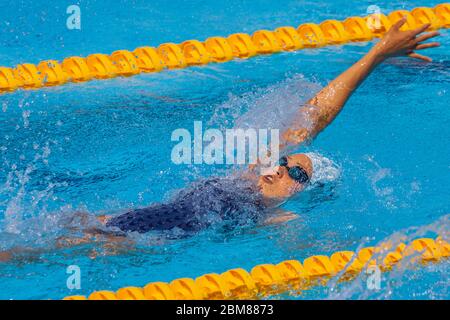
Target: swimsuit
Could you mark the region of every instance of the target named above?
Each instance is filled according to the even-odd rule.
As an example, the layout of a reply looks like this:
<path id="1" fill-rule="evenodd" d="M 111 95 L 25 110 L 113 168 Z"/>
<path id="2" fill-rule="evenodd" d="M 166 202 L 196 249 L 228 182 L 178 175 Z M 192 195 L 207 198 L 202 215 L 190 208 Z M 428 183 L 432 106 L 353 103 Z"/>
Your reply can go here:
<path id="1" fill-rule="evenodd" d="M 265 208 L 260 194 L 249 181 L 236 178 L 212 178 L 192 184 L 188 189 L 180 192 L 170 201 L 166 203 L 155 204 L 145 208 L 133 210 L 113 218 L 107 222 L 106 227 L 115 227 L 124 232 L 133 232 L 144 233 L 155 230 L 161 231 L 170 230 L 177 228 L 189 233 L 195 233 L 215 223 L 224 223 L 228 226 L 244 225 L 252 222 L 256 222 L 260 219 Z"/>

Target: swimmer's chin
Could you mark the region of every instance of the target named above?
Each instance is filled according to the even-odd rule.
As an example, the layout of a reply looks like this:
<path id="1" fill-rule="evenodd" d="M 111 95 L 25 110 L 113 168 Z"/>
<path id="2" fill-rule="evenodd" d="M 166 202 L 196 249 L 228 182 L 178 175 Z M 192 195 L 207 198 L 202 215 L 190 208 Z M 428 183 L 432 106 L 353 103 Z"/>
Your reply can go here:
<path id="1" fill-rule="evenodd" d="M 277 192 L 278 193 L 269 192 L 265 189 L 261 183 L 257 183 L 256 189 L 260 194 L 262 198 L 263 204 L 268 208 L 273 208 L 278 207 L 289 200 L 293 196 L 299 193 L 304 190 L 304 186 L 300 184 L 296 184 L 287 190 L 285 195 L 281 195 Z"/>
<path id="2" fill-rule="evenodd" d="M 262 198 L 263 203 L 266 208 L 275 208 L 279 206 L 284 203 L 287 199 L 288 198 L 278 197 L 274 197 L 268 196 L 264 193 L 264 189 L 263 188 L 259 183 L 256 187 L 257 192 L 259 192 Z"/>

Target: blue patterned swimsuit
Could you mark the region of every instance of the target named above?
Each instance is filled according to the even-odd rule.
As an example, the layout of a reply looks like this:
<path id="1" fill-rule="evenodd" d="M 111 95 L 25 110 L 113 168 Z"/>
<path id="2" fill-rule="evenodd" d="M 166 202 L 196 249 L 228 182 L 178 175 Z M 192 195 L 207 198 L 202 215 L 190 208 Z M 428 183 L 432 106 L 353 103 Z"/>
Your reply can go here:
<path id="1" fill-rule="evenodd" d="M 174 196 L 172 201 L 152 205 L 146 208 L 136 209 L 112 218 L 107 224 L 107 227 L 115 227 L 124 232 L 133 232 L 144 233 L 155 230 L 160 232 L 177 228 L 189 233 L 195 233 L 215 223 L 224 223 L 228 226 L 244 225 L 259 222 L 265 210 L 260 193 L 256 189 L 254 185 L 249 181 L 237 178 L 211 178 L 194 183 L 186 190 L 179 192 Z"/>

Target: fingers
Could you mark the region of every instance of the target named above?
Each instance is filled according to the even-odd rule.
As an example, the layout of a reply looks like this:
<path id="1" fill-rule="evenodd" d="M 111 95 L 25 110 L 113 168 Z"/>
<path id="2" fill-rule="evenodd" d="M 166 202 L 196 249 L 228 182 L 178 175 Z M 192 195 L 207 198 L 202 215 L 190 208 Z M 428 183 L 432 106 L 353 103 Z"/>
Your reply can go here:
<path id="1" fill-rule="evenodd" d="M 435 37 L 440 35 L 440 33 L 436 31 L 434 31 L 432 32 L 426 33 L 419 36 L 415 39 L 415 43 L 417 43 L 422 42 Z"/>
<path id="2" fill-rule="evenodd" d="M 430 48 L 439 47 L 440 45 L 440 43 L 438 42 L 430 42 L 432 43 L 422 44 L 418 44 L 415 48 L 415 50 L 421 50 Z"/>
<path id="3" fill-rule="evenodd" d="M 427 62 L 431 62 L 432 60 L 432 59 L 426 56 L 418 54 L 413 52 L 413 53 L 408 54 L 409 57 L 420 60 Z"/>
<path id="4" fill-rule="evenodd" d="M 425 24 L 413 30 L 412 29 L 412 33 L 415 37 L 416 36 L 421 33 L 428 29 L 431 25 L 431 24 L 427 23 L 429 24 Z"/>
<path id="5" fill-rule="evenodd" d="M 406 23 L 407 19 L 407 18 L 408 17 L 404 16 L 392 26 L 392 29 L 397 30 L 397 31 Z"/>

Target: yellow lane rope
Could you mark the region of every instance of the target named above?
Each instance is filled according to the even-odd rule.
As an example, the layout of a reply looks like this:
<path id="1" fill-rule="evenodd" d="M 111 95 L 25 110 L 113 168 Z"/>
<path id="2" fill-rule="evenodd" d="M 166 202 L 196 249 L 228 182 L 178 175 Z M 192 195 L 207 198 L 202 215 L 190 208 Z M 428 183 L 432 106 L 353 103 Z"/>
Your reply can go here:
<path id="1" fill-rule="evenodd" d="M 201 300 L 224 299 L 255 299 L 278 293 L 289 292 L 299 293 L 316 285 L 322 284 L 335 275 L 341 274 L 343 280 L 350 280 L 368 266 L 377 266 L 383 271 L 389 271 L 394 265 L 401 264 L 408 256 L 411 263 L 424 263 L 440 261 L 449 257 L 450 253 L 450 244 L 438 236 L 436 240 L 425 238 L 416 239 L 408 245 L 401 243 L 395 247 L 389 243 L 385 243 L 377 247 L 367 247 L 360 250 L 356 253 L 351 251 L 342 251 L 336 252 L 330 256 L 320 255 L 308 257 L 302 263 L 297 260 L 282 261 L 276 265 L 270 264 L 257 265 L 249 272 L 241 268 L 229 270 L 221 274 L 211 273 L 200 276 L 195 279 L 189 278 L 174 279 L 171 283 L 159 282 L 148 283 L 145 287 L 125 287 L 115 291 L 96 291 L 87 296 L 68 296 L 63 300 Z"/>
<path id="2" fill-rule="evenodd" d="M 343 21 L 333 20 L 327 20 L 319 24 L 309 23 L 302 24 L 297 28 L 287 26 L 278 28 L 272 31 L 266 30 L 258 30 L 251 35 L 244 33 L 237 33 L 226 37 L 210 37 L 203 42 L 196 40 L 187 40 L 180 44 L 168 43 L 162 44 L 158 47 L 140 47 L 131 52 L 127 50 L 117 50 L 110 55 L 97 53 L 84 57 L 69 57 L 60 62 L 53 60 L 40 61 L 37 65 L 29 63 L 18 64 L 15 68 L 5 67 L 0 67 L 0 93 L 15 91 L 20 88 L 25 89 L 34 89 L 45 87 L 62 85 L 68 82 L 82 82 L 94 79 L 107 79 L 119 76 L 126 77 L 142 73 L 160 72 L 164 69 L 175 69 L 211 63 L 225 62 L 235 58 L 244 59 L 263 54 L 271 54 L 283 51 L 293 51 L 305 48 L 315 48 L 327 45 L 343 44 L 356 41 L 368 41 L 376 37 L 382 36 L 391 26 L 403 16 L 407 15 L 407 22 L 402 28 L 406 31 L 427 23 L 431 24 L 430 30 L 450 27 L 450 3 L 443 3 L 432 8 L 422 7 L 416 8 L 410 11 L 402 10 L 393 11 L 387 16 L 380 13 L 373 14 L 366 17 L 350 17 Z"/>

